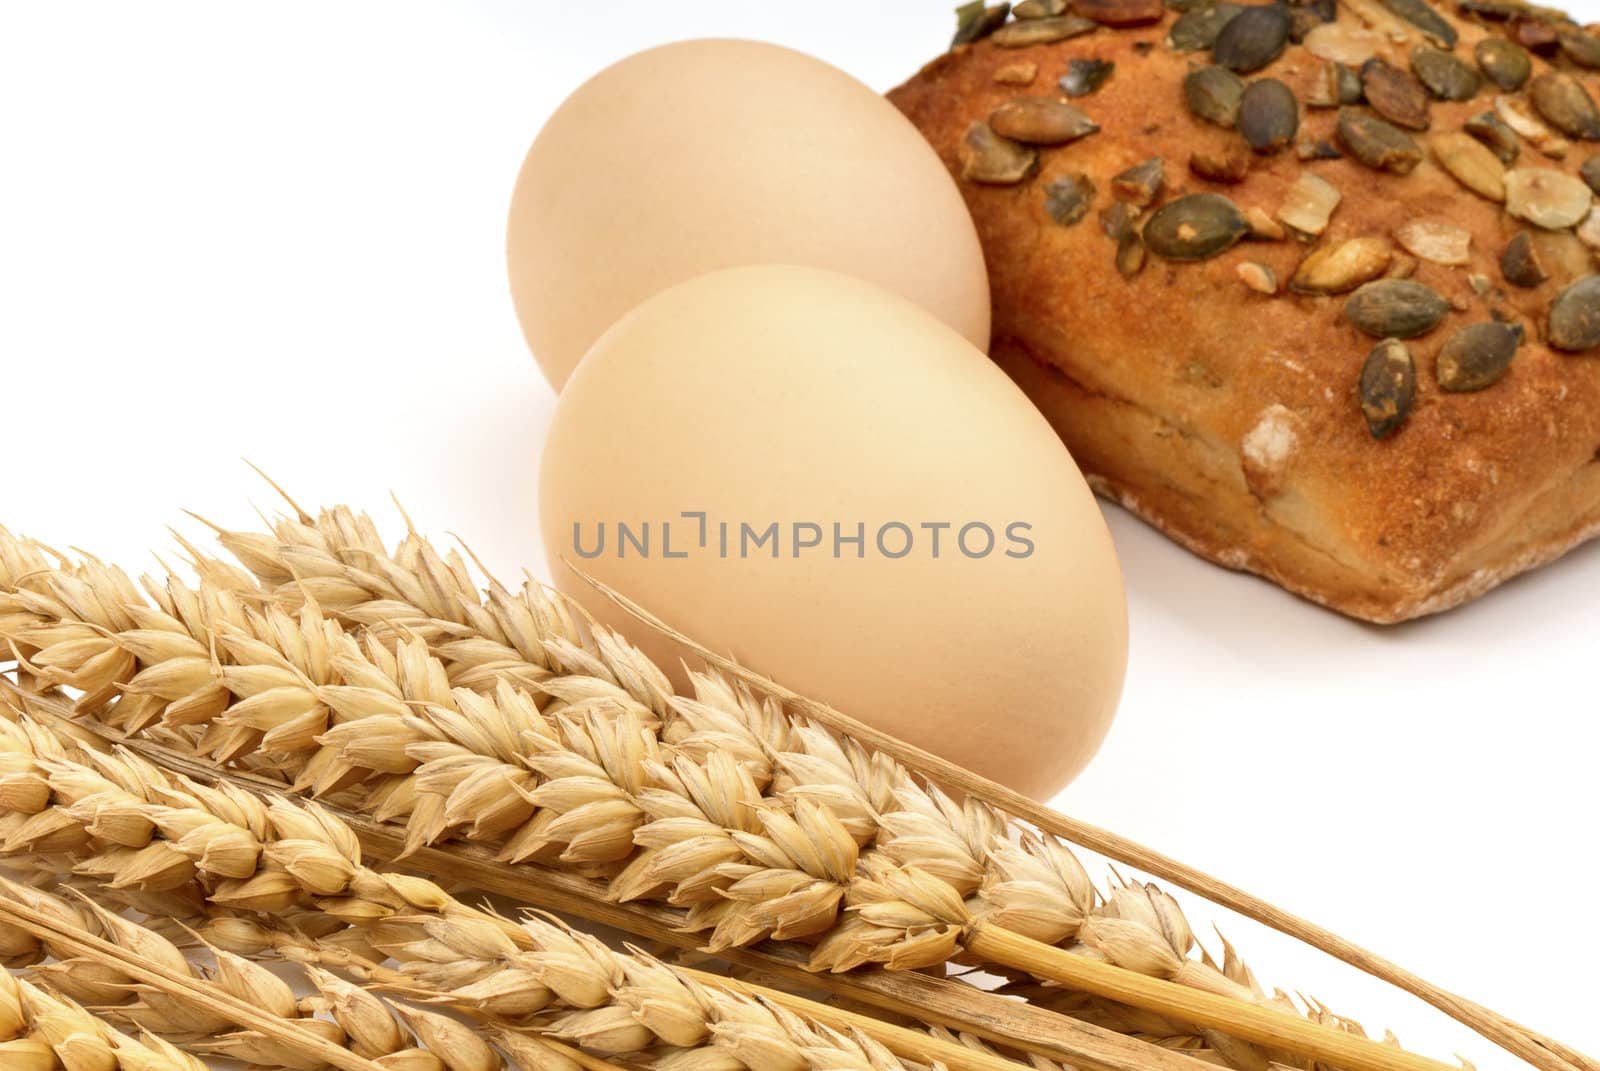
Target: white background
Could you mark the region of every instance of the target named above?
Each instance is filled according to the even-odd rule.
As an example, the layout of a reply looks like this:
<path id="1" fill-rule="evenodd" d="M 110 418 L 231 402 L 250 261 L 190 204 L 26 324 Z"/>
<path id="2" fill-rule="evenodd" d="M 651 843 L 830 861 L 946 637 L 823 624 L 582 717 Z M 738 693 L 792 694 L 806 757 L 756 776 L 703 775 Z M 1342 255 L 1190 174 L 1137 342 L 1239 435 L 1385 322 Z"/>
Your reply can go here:
<path id="1" fill-rule="evenodd" d="M 255 460 L 309 504 L 346 501 L 372 508 L 392 530 L 391 489 L 430 534 L 460 533 L 501 573 L 544 572 L 533 493 L 539 444 L 555 400 L 521 346 L 500 262 L 507 196 L 523 152 L 545 116 L 586 76 L 637 48 L 692 35 L 756 36 L 807 50 L 886 90 L 940 50 L 950 31 L 949 0 L 690 3 L 683 0 L 574 4 L 526 1 L 470 4 L 10 4 L 0 9 L 0 456 L 6 475 L 0 523 L 144 569 L 184 507 L 239 525 L 272 497 L 238 460 Z M 1599 1052 L 1595 846 L 1600 549 L 1592 547 L 1450 615 L 1395 629 L 1366 628 L 1194 559 L 1108 506 L 1130 589 L 1133 655 L 1121 718 L 1096 765 L 1058 801 L 1062 808 L 1198 863 L 1580 1047 Z M 1512 1062 L 1426 1008 L 1241 923 L 1226 924 L 1265 982 L 1304 990 L 1434 1056 L 1460 1050 L 1487 1068 Z"/>

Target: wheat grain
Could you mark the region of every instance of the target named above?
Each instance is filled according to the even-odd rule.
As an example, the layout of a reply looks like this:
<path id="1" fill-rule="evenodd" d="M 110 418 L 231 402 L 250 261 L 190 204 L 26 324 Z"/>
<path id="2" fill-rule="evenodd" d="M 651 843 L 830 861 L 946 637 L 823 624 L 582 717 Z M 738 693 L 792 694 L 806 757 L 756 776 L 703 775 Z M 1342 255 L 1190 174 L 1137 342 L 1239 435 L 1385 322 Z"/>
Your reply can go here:
<path id="1" fill-rule="evenodd" d="M 1021 832 L 990 807 L 956 803 L 879 755 L 840 741 L 713 675 L 696 675 L 696 700 L 665 698 L 663 674 L 620 638 L 597 628 L 587 649 L 564 633 L 539 643 L 547 657 L 519 674 L 558 700 L 544 711 L 502 677 L 491 696 L 447 687 L 448 671 L 418 635 L 390 650 L 368 636 L 363 644 L 330 625 L 304 584 L 295 618 L 275 607 L 235 612 L 239 578 L 227 573 L 228 591 L 205 582 L 192 594 L 168 577 L 163 617 L 144 611 L 144 628 L 124 644 L 147 660 L 128 684 L 137 712 L 111 719 L 136 730 L 148 721 L 148 697 L 211 711 L 222 732 L 203 735 L 199 747 L 222 759 L 254 746 L 315 754 L 305 765 L 325 788 L 373 780 L 374 742 L 395 762 L 363 802 L 371 814 L 407 820 L 412 844 L 431 843 L 459 830 L 472 839 L 505 838 L 507 859 L 558 859 L 591 872 L 627 859 L 612 888 L 621 901 L 666 893 L 715 949 L 821 935 L 812 966 L 837 972 L 869 962 L 908 969 L 942 963 L 956 953 L 962 931 L 976 916 L 1047 943 L 1066 942 L 1120 966 L 1245 1001 L 1269 1003 L 1242 965 L 1231 973 L 1188 955 L 1196 943 L 1175 902 L 1152 886 L 1126 885 L 1100 901 L 1078 859 L 1059 842 Z M 412 599 L 406 622 L 459 644 L 471 587 L 459 560 L 447 563 L 412 532 L 396 561 L 384 557 L 371 523 L 338 509 L 323 516 L 327 534 L 292 521 L 280 524 L 279 565 L 270 565 L 265 545 L 226 534 L 223 539 L 268 581 L 282 580 L 312 557 L 323 580 L 339 575 L 345 610 Z M 118 618 L 135 616 L 116 601 L 132 584 L 105 578 L 92 560 L 77 577 L 36 573 L 28 606 L 47 622 L 18 628 L 18 639 L 40 650 L 34 668 L 46 682 L 91 686 L 63 653 L 89 647 L 84 636 L 60 637 L 73 605 L 88 603 L 71 580 L 102 592 Z M 548 608 L 559 603 L 530 585 L 520 600 L 491 587 L 492 621 L 570 621 Z M 210 623 L 233 662 L 200 679 L 194 626 L 180 619 L 179 607 L 214 605 L 225 611 L 188 617 Z M 333 552 L 343 539 L 380 571 L 356 570 Z M 173 687 L 172 661 L 192 665 L 189 694 Z M 207 699 L 219 678 L 238 702 L 219 710 Z M 503 668 L 522 653 L 502 642 L 492 663 Z M 392 584 L 419 567 L 427 583 Z M 1270 1002 L 1293 1011 L 1279 993 Z"/>

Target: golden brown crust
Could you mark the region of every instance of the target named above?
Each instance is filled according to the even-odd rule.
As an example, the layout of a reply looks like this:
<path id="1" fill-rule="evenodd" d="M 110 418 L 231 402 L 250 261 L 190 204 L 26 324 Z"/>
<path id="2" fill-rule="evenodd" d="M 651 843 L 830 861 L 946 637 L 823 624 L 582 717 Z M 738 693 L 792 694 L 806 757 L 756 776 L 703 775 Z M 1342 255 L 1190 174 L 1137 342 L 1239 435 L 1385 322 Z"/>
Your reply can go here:
<path id="1" fill-rule="evenodd" d="M 1487 83 L 1470 101 L 1431 101 L 1430 130 L 1415 136 L 1425 158 L 1407 175 L 1376 171 L 1351 158 L 1302 160 L 1293 147 L 1270 156 L 1251 152 L 1238 131 L 1200 121 L 1185 106 L 1180 83 L 1208 54 L 1175 52 L 1163 40 L 1176 15 L 1168 11 L 1160 25 L 1100 29 L 1057 43 L 1012 49 L 981 40 L 937 59 L 889 97 L 924 132 L 959 180 L 961 143 L 970 125 L 1019 95 L 1052 95 L 1071 58 L 1111 60 L 1115 71 L 1096 92 L 1073 101 L 1101 127 L 1100 132 L 1040 152 L 1037 173 L 1013 185 L 960 182 L 985 247 L 994 299 L 994 356 L 1043 408 L 1096 485 L 1199 554 L 1233 568 L 1248 569 L 1351 616 L 1388 623 L 1449 608 L 1600 533 L 1600 352 L 1562 353 L 1546 345 L 1548 308 L 1563 287 L 1594 268 L 1590 251 L 1568 230 L 1538 241 L 1564 243 L 1570 263 L 1544 257 L 1552 278 L 1529 290 L 1507 284 L 1499 262 L 1518 230 L 1538 231 L 1465 188 L 1438 164 L 1430 142 L 1492 107 L 1500 90 Z M 1095 216 L 1113 203 L 1112 176 L 1151 157 L 1163 157 L 1166 183 L 1159 205 L 1186 193 L 1212 191 L 1273 217 L 1302 171 L 1322 177 L 1343 195 L 1323 235 L 1241 242 L 1211 259 L 1178 263 L 1152 255 L 1130 279 L 1113 266 L 1116 248 Z M 1375 441 L 1362 414 L 1357 381 L 1374 340 L 1353 327 L 1343 313 L 1347 295 L 1290 294 L 1282 285 L 1311 252 L 1361 236 L 1386 238 L 1394 253 L 1389 274 L 1409 272 L 1452 305 L 1437 328 L 1407 343 L 1417 368 L 1415 406 L 1395 433 Z M 1496 317 L 1522 324 L 1526 336 L 1503 379 L 1476 393 L 1447 393 L 1438 386 L 1434 357 L 1456 329 Z M 1324 61 L 1292 43 L 1278 59 L 1245 79 L 1278 78 L 1302 101 L 1297 141 L 1338 143 L 1335 111 L 1304 106 Z M 1415 260 L 1394 241 L 1396 230 L 1422 218 L 1470 232 L 1468 264 L 1450 265 Z M 1372 0 L 1339 10 L 1339 25 L 1376 24 L 1378 53 L 1403 69 L 1421 37 Z M 1082 219 L 1063 226 L 1045 210 L 1049 183 L 1081 173 L 1094 185 L 1093 207 Z M 1517 165 L 1576 173 L 1600 144 L 1575 140 L 1555 159 L 1523 138 Z M 1249 173 L 1236 185 L 1198 179 L 1186 165 L 1196 153 L 1248 157 Z M 1472 66 L 1474 43 L 1497 30 L 1458 15 L 1439 10 L 1461 33 L 1452 53 Z M 1280 283 L 1277 294 L 1261 294 L 1240 280 L 1246 262 L 1267 265 Z M 1534 74 L 1563 69 L 1594 93 L 1595 75 L 1560 58 L 1534 57 Z M 1016 85 L 1015 66 L 1033 62 L 1039 70 L 1031 85 Z"/>

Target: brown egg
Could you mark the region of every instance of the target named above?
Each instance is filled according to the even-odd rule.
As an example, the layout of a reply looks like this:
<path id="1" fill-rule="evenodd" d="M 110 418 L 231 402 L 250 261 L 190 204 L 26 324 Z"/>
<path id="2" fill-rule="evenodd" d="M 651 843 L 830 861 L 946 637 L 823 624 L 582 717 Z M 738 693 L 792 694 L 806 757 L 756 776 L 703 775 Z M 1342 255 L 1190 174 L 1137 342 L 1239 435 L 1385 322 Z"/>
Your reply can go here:
<path id="1" fill-rule="evenodd" d="M 512 200 L 506 248 L 511 290 L 525 338 L 549 380 L 559 391 L 577 361 L 607 327 L 642 299 L 709 270 L 754 263 L 792 263 L 832 269 L 871 280 L 915 302 L 986 350 L 989 336 L 989 292 L 983 257 L 970 216 L 949 175 L 927 143 L 898 111 L 860 82 L 819 60 L 778 46 L 741 40 L 695 40 L 650 49 L 612 65 L 576 90 L 546 123 L 526 157 Z"/>
<path id="2" fill-rule="evenodd" d="M 1120 568 L 1097 504 L 1056 435 L 1019 390 L 969 341 L 904 299 L 855 278 L 801 267 L 757 266 L 704 275 L 648 300 L 612 327 L 584 358 L 559 400 L 541 464 L 541 526 L 556 583 L 682 678 L 681 652 L 630 620 L 578 577 L 568 563 L 610 584 L 690 636 L 801 692 L 1038 798 L 1054 795 L 1088 762 L 1106 733 L 1119 697 L 1126 662 L 1127 622 Z"/>

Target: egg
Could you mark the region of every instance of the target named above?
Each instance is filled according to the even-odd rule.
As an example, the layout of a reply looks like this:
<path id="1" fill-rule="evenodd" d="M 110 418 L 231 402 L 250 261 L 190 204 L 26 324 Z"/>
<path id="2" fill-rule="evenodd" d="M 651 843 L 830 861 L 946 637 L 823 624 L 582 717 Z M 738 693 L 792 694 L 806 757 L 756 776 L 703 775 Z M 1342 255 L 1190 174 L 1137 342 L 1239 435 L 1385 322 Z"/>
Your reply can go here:
<path id="1" fill-rule="evenodd" d="M 580 570 L 613 587 L 695 640 L 864 721 L 1042 800 L 1062 788 L 1092 757 L 1113 719 L 1126 664 L 1127 618 L 1120 568 L 1098 505 L 1059 439 L 1022 393 L 972 342 L 904 298 L 853 277 L 805 267 L 767 265 L 710 273 L 653 296 L 614 325 L 585 356 L 558 400 L 540 466 L 541 529 L 556 584 L 683 680 L 682 651 L 627 616 L 579 576 Z"/>
<path id="2" fill-rule="evenodd" d="M 595 338 L 632 307 L 662 289 L 713 269 L 766 262 L 808 265 L 858 275 L 902 295 L 949 324 L 979 348 L 988 348 L 990 304 L 984 261 L 973 223 L 950 176 L 926 141 L 897 110 L 863 84 L 828 64 L 786 48 L 745 40 L 692 40 L 644 51 L 610 66 L 575 91 L 548 120 L 526 156 L 513 194 L 506 244 L 511 293 L 528 346 L 557 391 Z"/>

